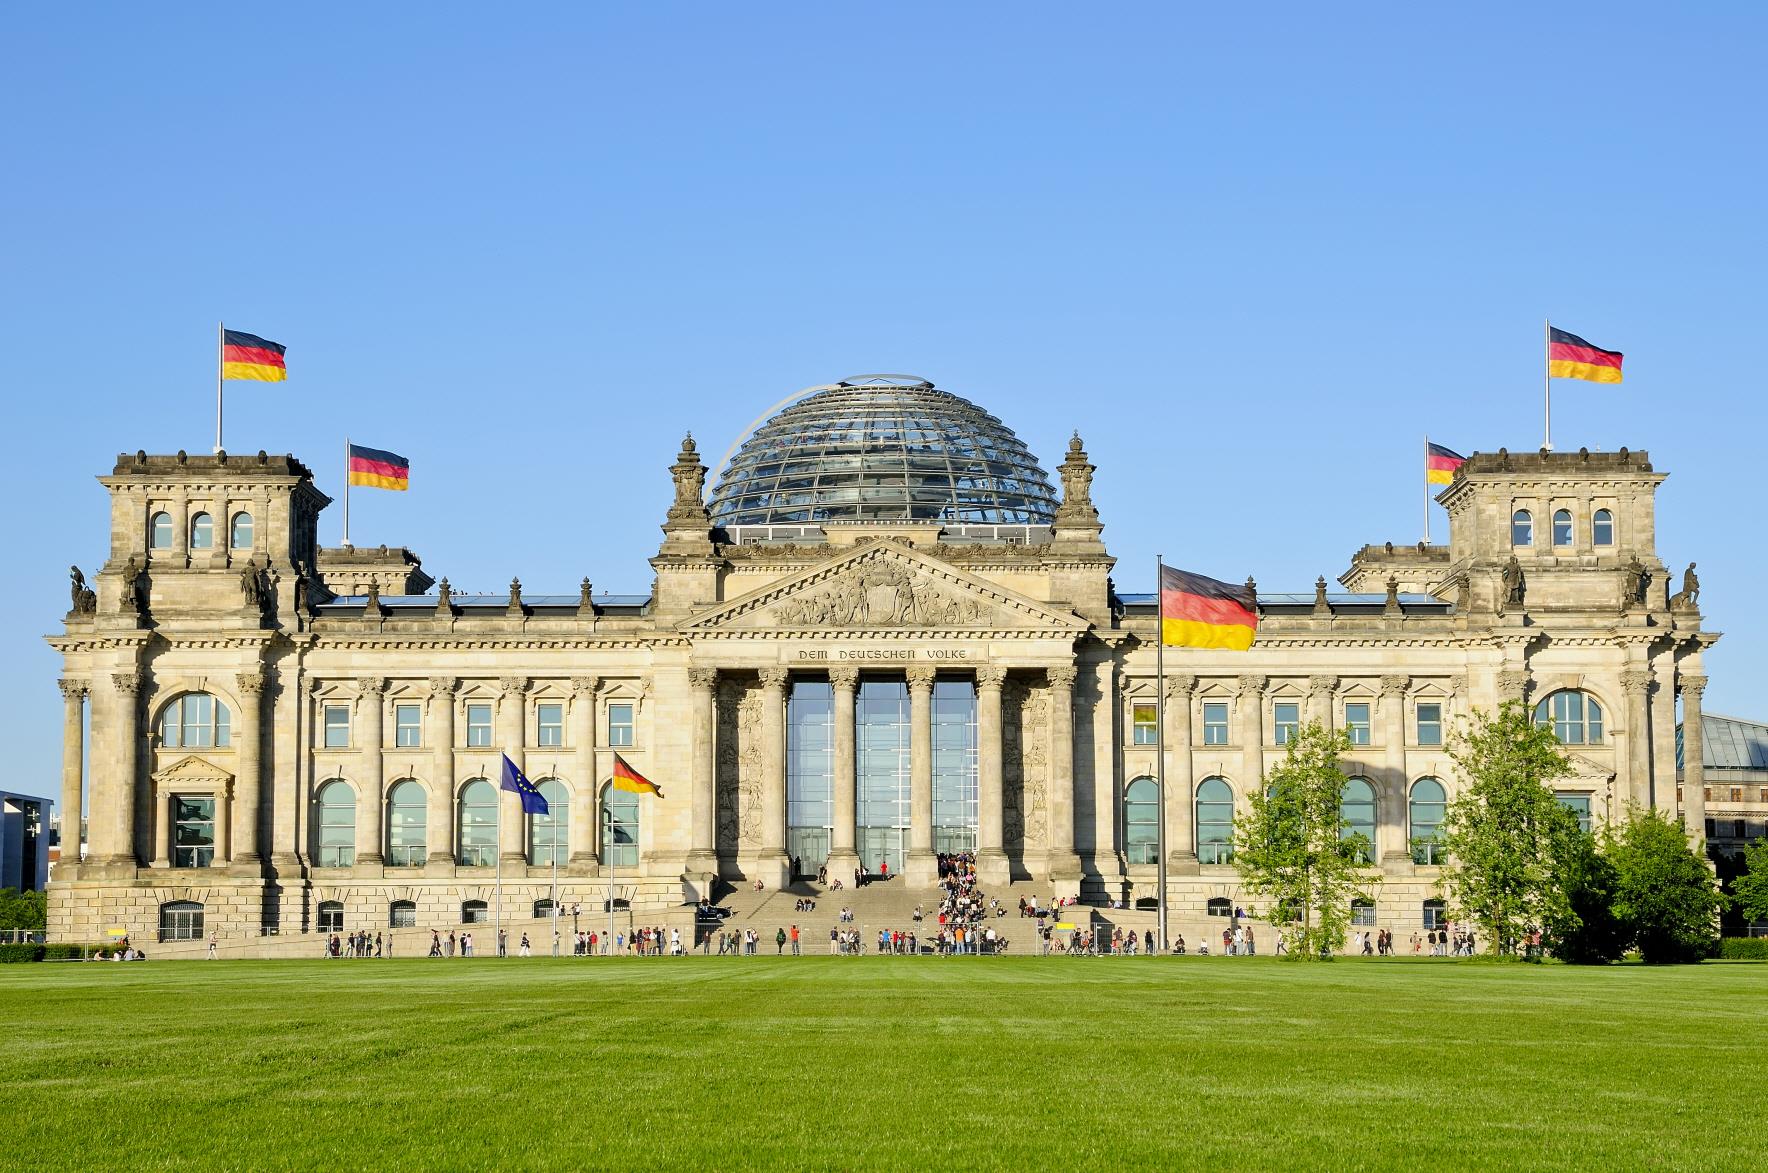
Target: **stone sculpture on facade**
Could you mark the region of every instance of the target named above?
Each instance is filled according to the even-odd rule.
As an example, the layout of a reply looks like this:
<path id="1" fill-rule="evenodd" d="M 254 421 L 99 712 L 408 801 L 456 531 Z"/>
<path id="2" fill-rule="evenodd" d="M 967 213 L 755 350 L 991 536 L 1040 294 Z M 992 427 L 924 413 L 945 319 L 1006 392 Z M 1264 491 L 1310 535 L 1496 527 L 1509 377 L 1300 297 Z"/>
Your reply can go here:
<path id="1" fill-rule="evenodd" d="M 1690 562 L 1684 573 L 1682 590 L 1670 599 L 1670 604 L 1673 609 L 1697 609 L 1700 587 L 1696 569 L 1696 563 Z"/>
<path id="2" fill-rule="evenodd" d="M 1501 572 L 1502 592 L 1499 614 L 1503 614 L 1510 607 L 1521 607 L 1524 602 L 1526 590 L 1526 581 L 1519 561 L 1513 553 Z"/>
<path id="3" fill-rule="evenodd" d="M 76 565 L 70 567 L 70 577 L 71 611 L 75 614 L 92 614 L 96 612 L 96 592 L 89 587 L 82 571 Z"/>

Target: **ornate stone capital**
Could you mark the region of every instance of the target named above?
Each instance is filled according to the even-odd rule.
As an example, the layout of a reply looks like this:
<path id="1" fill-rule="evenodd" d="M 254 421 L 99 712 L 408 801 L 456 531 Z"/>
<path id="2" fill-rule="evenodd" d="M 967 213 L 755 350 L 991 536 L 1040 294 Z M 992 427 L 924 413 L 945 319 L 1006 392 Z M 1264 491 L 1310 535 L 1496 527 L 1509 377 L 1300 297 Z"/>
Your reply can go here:
<path id="1" fill-rule="evenodd" d="M 263 673 L 259 672 L 239 673 L 236 678 L 237 689 L 244 695 L 255 696 L 262 694 L 266 686 L 266 679 Z"/>
<path id="2" fill-rule="evenodd" d="M 787 684 L 789 677 L 789 671 L 782 667 L 772 667 L 760 670 L 759 679 L 763 688 L 768 690 L 783 691 Z M 911 669 L 911 684 L 913 680 L 913 669 Z"/>
<path id="3" fill-rule="evenodd" d="M 831 684 L 838 689 L 845 688 L 850 690 L 857 687 L 859 673 L 857 667 L 845 666 L 829 668 L 828 673 Z"/>
<path id="4" fill-rule="evenodd" d="M 1237 678 L 1238 695 L 1245 697 L 1253 697 L 1263 692 L 1268 685 L 1268 677 L 1262 674 L 1244 674 Z"/>
<path id="5" fill-rule="evenodd" d="M 500 678 L 500 690 L 506 695 L 524 695 L 530 682 L 526 676 L 512 676 Z"/>
<path id="6" fill-rule="evenodd" d="M 386 678 L 379 676 L 366 676 L 358 678 L 357 685 L 359 694 L 365 696 L 379 696 L 385 692 L 387 685 Z"/>
<path id="7" fill-rule="evenodd" d="M 112 685 L 116 692 L 122 695 L 133 696 L 138 694 L 142 685 L 142 675 L 138 672 L 118 672 L 112 674 Z"/>
<path id="8" fill-rule="evenodd" d="M 1530 674 L 1526 671 L 1509 670 L 1498 673 L 1498 682 L 1501 698 L 1511 698 L 1524 699 L 1531 683 Z"/>
<path id="9" fill-rule="evenodd" d="M 710 690 L 716 686 L 720 675 L 716 668 L 690 668 L 688 675 L 691 685 L 696 688 Z"/>
<path id="10" fill-rule="evenodd" d="M 439 697 L 445 697 L 452 696 L 458 689 L 460 685 L 459 678 L 451 676 L 436 676 L 429 679 L 428 683 L 432 696 Z"/>
<path id="11" fill-rule="evenodd" d="M 980 689 L 1000 690 L 1005 682 L 1007 673 L 1005 668 L 991 666 L 978 669 L 976 675 L 977 684 Z"/>
<path id="12" fill-rule="evenodd" d="M 1621 682 L 1624 690 L 1629 694 L 1642 695 L 1647 691 L 1653 682 L 1654 676 L 1651 671 L 1644 669 L 1625 670 L 1621 675 Z"/>
<path id="13" fill-rule="evenodd" d="M 1380 680 L 1380 691 L 1383 696 L 1390 697 L 1404 696 L 1409 686 L 1409 677 L 1402 675 L 1383 675 Z"/>
<path id="14" fill-rule="evenodd" d="M 1054 687 L 1072 690 L 1077 678 L 1077 670 L 1071 665 L 1065 666 L 1059 665 L 1050 667 L 1046 671 L 1048 683 Z"/>
<path id="15" fill-rule="evenodd" d="M 1195 690 L 1197 683 L 1197 678 L 1194 674 L 1186 673 L 1166 675 L 1166 699 L 1187 701 Z"/>
<path id="16" fill-rule="evenodd" d="M 1449 678 L 1447 686 L 1451 696 L 1465 696 L 1468 684 L 1466 675 L 1456 675 Z"/>
<path id="17" fill-rule="evenodd" d="M 58 687 L 65 699 L 75 700 L 87 697 L 89 690 L 89 684 L 85 681 L 73 679 L 62 679 L 57 681 Z"/>
<path id="18" fill-rule="evenodd" d="M 1334 693 L 1339 679 L 1333 675 L 1313 675 L 1308 678 L 1308 691 L 1311 696 L 1320 697 L 1328 697 Z"/>
<path id="19" fill-rule="evenodd" d="M 592 676 L 579 676 L 571 678 L 571 688 L 576 695 L 593 697 L 600 685 L 600 677 Z"/>
<path id="20" fill-rule="evenodd" d="M 1684 695 L 1698 701 L 1702 694 L 1708 682 L 1708 678 L 1704 675 L 1698 674 L 1682 674 L 1679 679 L 1680 687 Z"/>

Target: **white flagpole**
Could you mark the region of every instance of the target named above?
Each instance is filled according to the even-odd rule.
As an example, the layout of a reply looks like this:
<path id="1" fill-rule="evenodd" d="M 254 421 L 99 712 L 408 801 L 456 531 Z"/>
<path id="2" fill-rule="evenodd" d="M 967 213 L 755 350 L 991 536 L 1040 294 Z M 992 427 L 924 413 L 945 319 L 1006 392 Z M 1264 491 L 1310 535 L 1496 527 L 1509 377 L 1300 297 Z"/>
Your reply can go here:
<path id="1" fill-rule="evenodd" d="M 342 546 L 345 550 L 351 548 L 349 525 L 350 477 L 350 454 L 351 444 L 348 436 L 346 436 L 346 460 L 343 503 L 343 525 Z"/>
<path id="2" fill-rule="evenodd" d="M 1424 454 L 1426 458 L 1424 469 L 1426 475 L 1423 482 L 1423 540 L 1427 546 L 1430 542 L 1430 504 L 1431 500 L 1429 475 L 1430 471 L 1430 444 L 1427 433 L 1424 437 Z"/>
<path id="3" fill-rule="evenodd" d="M 1155 698 L 1157 741 L 1157 918 L 1158 924 L 1157 947 L 1163 954 L 1167 948 L 1167 853 L 1166 830 L 1166 762 L 1164 744 L 1164 614 L 1162 584 L 1163 576 L 1163 555 L 1157 554 L 1156 608 L 1157 689 Z"/>
<path id="4" fill-rule="evenodd" d="M 504 940 L 501 924 L 502 891 L 501 884 L 501 866 L 502 852 L 501 845 L 502 833 L 500 824 L 499 831 L 499 842 L 495 848 L 495 861 L 496 891 L 494 915 L 495 919 L 495 938 L 498 945 L 503 946 Z M 498 957 L 506 956 L 506 950 L 499 949 Z M 484 771 L 481 766 L 481 774 L 483 777 Z"/>
<path id="5" fill-rule="evenodd" d="M 217 455 L 223 450 L 223 396 L 225 336 L 224 323 L 218 321 L 217 377 L 216 388 L 216 426 L 215 451 Z"/>
<path id="6" fill-rule="evenodd" d="M 1544 318 L 1544 435 L 1543 448 L 1548 451 L 1552 451 L 1551 430 L 1551 334 L 1550 319 Z"/>

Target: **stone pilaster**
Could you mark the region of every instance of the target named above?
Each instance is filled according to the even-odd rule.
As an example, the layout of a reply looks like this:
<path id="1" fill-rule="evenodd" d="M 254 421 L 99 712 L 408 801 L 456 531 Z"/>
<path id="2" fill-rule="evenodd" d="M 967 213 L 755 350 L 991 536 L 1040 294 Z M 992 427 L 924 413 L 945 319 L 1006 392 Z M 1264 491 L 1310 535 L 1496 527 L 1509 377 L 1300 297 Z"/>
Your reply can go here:
<path id="1" fill-rule="evenodd" d="M 907 885 L 915 887 L 931 886 L 937 882 L 937 859 L 933 849 L 932 825 L 932 696 L 936 675 L 932 667 L 916 666 L 908 669 L 907 678 L 910 702 L 910 757 L 911 809 L 910 845 L 905 864 Z"/>
<path id="2" fill-rule="evenodd" d="M 986 667 L 977 672 L 978 713 L 979 815 L 977 865 L 979 882 L 984 886 L 1007 884 L 1010 879 L 1010 864 L 1004 850 L 1004 793 L 1002 696 L 1006 673 L 1001 667 Z"/>
<path id="3" fill-rule="evenodd" d="M 239 876 L 256 876 L 261 873 L 262 859 L 260 850 L 262 766 L 262 718 L 265 677 L 260 671 L 239 673 L 235 680 L 241 704 L 233 733 L 236 749 L 236 768 L 231 815 L 230 861 Z"/>
<path id="4" fill-rule="evenodd" d="M 574 876 L 596 875 L 598 833 L 600 814 L 600 773 L 597 760 L 598 715 L 596 696 L 601 682 L 596 676 L 580 676 L 571 679 L 572 694 L 571 728 L 576 774 L 568 836 L 568 873 Z"/>
<path id="5" fill-rule="evenodd" d="M 761 854 L 757 865 L 764 883 L 775 889 L 790 883 L 790 860 L 785 845 L 787 785 L 786 738 L 786 694 L 789 674 L 785 668 L 763 668 L 760 673 L 760 736 L 762 788 L 760 843 Z"/>
<path id="6" fill-rule="evenodd" d="M 1375 858 L 1385 866 L 1403 867 L 1410 858 L 1407 817 L 1406 715 L 1405 710 L 1410 678 L 1403 675 L 1385 675 L 1380 679 L 1381 701 L 1381 730 L 1384 765 L 1377 809 L 1376 843 L 1372 845 Z"/>
<path id="7" fill-rule="evenodd" d="M 1692 839 L 1699 841 L 1705 838 L 1705 815 L 1702 698 L 1708 677 L 1684 672 L 1680 678 L 1683 712 L 1682 816 L 1687 832 Z"/>
<path id="8" fill-rule="evenodd" d="M 828 863 L 830 876 L 848 884 L 859 862 L 856 846 L 856 775 L 855 728 L 858 669 L 850 667 L 835 667 L 828 672 L 833 691 L 833 775 L 831 848 Z"/>
<path id="9" fill-rule="evenodd" d="M 1676 666 L 1673 653 L 1667 652 L 1657 658 L 1655 677 L 1649 693 L 1652 726 L 1651 767 L 1651 801 L 1659 813 L 1672 820 L 1679 816 L 1675 793 L 1676 761 L 1676 723 L 1675 710 L 1676 688 Z"/>
<path id="10" fill-rule="evenodd" d="M 694 668 L 689 671 L 691 698 L 691 836 L 689 852 L 684 863 L 684 874 L 716 876 L 717 868 L 715 836 L 716 791 L 715 780 L 716 742 L 717 733 L 715 695 L 719 674 L 715 668 Z"/>
<path id="11" fill-rule="evenodd" d="M 1178 874 L 1196 874 L 1199 866 L 1195 849 L 1194 820 L 1193 705 L 1197 677 L 1191 674 L 1168 674 L 1165 681 L 1164 741 L 1167 760 L 1163 798 L 1166 845 L 1169 871 Z"/>
<path id="12" fill-rule="evenodd" d="M 1626 785 L 1622 788 L 1628 800 L 1641 806 L 1649 806 L 1651 801 L 1649 738 L 1649 690 L 1653 681 L 1653 674 L 1646 668 L 1634 668 L 1622 672 L 1622 685 L 1626 701 L 1625 763 L 1627 770 Z M 1611 812 L 1611 818 L 1618 816 L 1619 812 Z"/>
<path id="13" fill-rule="evenodd" d="M 1317 721 L 1327 728 L 1331 728 L 1334 724 L 1333 701 L 1338 679 L 1331 675 L 1315 675 L 1308 678 L 1308 721 Z"/>
<path id="14" fill-rule="evenodd" d="M 1058 895 L 1078 896 L 1081 877 L 1080 861 L 1074 843 L 1074 688 L 1078 673 L 1073 665 L 1058 665 L 1047 669 L 1050 712 L 1049 739 L 1049 788 L 1050 814 L 1047 870 L 1050 880 Z"/>
<path id="15" fill-rule="evenodd" d="M 140 690 L 143 682 L 139 671 L 112 672 L 107 720 L 109 769 L 95 775 L 93 811 L 90 821 L 93 857 L 113 873 L 132 873 L 140 860 L 151 856 L 152 811 L 143 811 L 145 819 L 137 818 L 137 805 L 145 807 L 139 782 L 141 734 L 140 725 Z"/>
<path id="16" fill-rule="evenodd" d="M 1242 749 L 1244 770 L 1250 786 L 1263 776 L 1264 768 L 1265 721 L 1265 694 L 1269 679 L 1261 674 L 1246 674 L 1239 677 L 1236 700 L 1240 725 L 1239 739 Z"/>
<path id="17" fill-rule="evenodd" d="M 61 831 L 60 859 L 56 866 L 57 881 L 77 879 L 80 861 L 84 760 L 83 710 L 89 687 L 85 680 L 63 679 L 57 682 L 64 700 L 64 719 L 60 809 Z"/>
<path id="18" fill-rule="evenodd" d="M 356 714 L 360 732 L 359 742 L 361 769 L 355 860 L 358 868 L 375 869 L 384 865 L 386 790 L 384 771 L 384 699 L 386 679 L 377 676 L 359 678 Z"/>
<path id="19" fill-rule="evenodd" d="M 430 712 L 433 776 L 429 782 L 426 818 L 427 870 L 432 874 L 452 875 L 454 860 L 454 802 L 456 743 L 456 694 L 461 681 L 448 675 L 430 678 L 431 704 Z"/>
<path id="20" fill-rule="evenodd" d="M 500 681 L 500 701 L 497 717 L 499 744 L 496 750 L 509 757 L 518 769 L 525 770 L 525 722 L 526 694 L 529 684 L 528 677 L 503 677 Z M 525 823 L 520 793 L 500 788 L 500 777 L 491 777 L 491 784 L 498 788 L 499 804 L 498 844 L 500 860 L 526 862 Z M 500 761 L 493 771 L 502 769 Z"/>

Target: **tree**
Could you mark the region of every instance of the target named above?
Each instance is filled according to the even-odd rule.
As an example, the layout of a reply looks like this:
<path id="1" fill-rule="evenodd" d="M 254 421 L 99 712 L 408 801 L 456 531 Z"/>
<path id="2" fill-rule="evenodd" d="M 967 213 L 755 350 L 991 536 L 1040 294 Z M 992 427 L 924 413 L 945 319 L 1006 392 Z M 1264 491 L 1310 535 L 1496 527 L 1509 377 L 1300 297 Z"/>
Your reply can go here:
<path id="1" fill-rule="evenodd" d="M 1349 898 L 1368 883 L 1357 861 L 1373 848 L 1362 833 L 1346 836 L 1341 803 L 1346 779 L 1339 766 L 1340 755 L 1350 749 L 1349 734 L 1312 722 L 1298 729 L 1288 741 L 1285 760 L 1266 777 L 1264 791 L 1251 794 L 1248 813 L 1235 819 L 1235 865 L 1250 893 L 1269 898 L 1275 919 L 1300 923 L 1289 957 L 1315 959 L 1341 945 L 1349 921 Z"/>
<path id="2" fill-rule="evenodd" d="M 1623 824 L 1604 831 L 1605 852 L 1615 867 L 1617 882 L 1613 906 L 1616 917 L 1626 926 L 1634 943 L 1647 963 L 1693 963 L 1709 955 L 1718 943 L 1718 916 L 1725 902 L 1703 856 L 1695 853 L 1680 823 L 1671 820 L 1655 809 L 1631 807 Z"/>
<path id="3" fill-rule="evenodd" d="M 1547 944 L 1556 957 L 1571 964 L 1604 964 L 1620 960 L 1631 942 L 1630 927 L 1617 916 L 1613 907 L 1619 880 L 1613 863 L 1598 851 L 1595 836 L 1580 832 L 1577 850 L 1572 853 L 1564 873 L 1565 890 L 1570 916 L 1550 918 L 1543 929 Z"/>
<path id="4" fill-rule="evenodd" d="M 1557 800 L 1547 784 L 1571 771 L 1552 729 L 1538 727 L 1520 701 L 1509 701 L 1494 715 L 1476 711 L 1454 736 L 1450 751 L 1462 783 L 1460 793 L 1449 804 L 1442 829 L 1447 858 L 1443 879 L 1453 914 L 1477 924 L 1495 954 L 1513 954 L 1531 930 L 1556 928 L 1563 936 L 1580 921 L 1567 894 L 1575 869 L 1588 853 L 1575 815 Z"/>
<path id="5" fill-rule="evenodd" d="M 46 924 L 46 899 L 44 893 L 30 890 L 23 891 L 8 888 L 0 890 L 0 930 L 42 930 Z"/>
<path id="6" fill-rule="evenodd" d="M 1768 921 L 1768 837 L 1760 837 L 1744 854 L 1745 871 L 1736 878 L 1733 885 L 1735 903 L 1745 922 Z"/>

